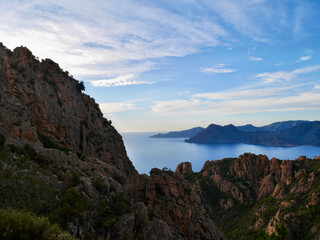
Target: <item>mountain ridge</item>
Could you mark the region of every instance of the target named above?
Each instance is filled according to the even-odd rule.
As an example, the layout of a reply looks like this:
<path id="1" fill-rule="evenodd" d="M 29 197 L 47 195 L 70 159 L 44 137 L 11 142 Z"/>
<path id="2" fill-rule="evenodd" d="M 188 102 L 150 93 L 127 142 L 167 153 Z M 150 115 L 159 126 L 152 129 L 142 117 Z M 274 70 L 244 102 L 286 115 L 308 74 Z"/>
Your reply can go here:
<path id="1" fill-rule="evenodd" d="M 254 144 L 276 146 L 292 146 L 305 145 L 320 146 L 320 121 L 314 121 L 312 122 L 300 123 L 300 124 L 278 131 L 267 132 L 257 131 L 242 131 L 233 125 L 222 126 L 213 124 L 210 125 L 205 129 L 194 136 L 184 141 L 191 143 L 237 143 Z"/>
<path id="2" fill-rule="evenodd" d="M 179 131 L 171 131 L 167 133 L 160 133 L 150 136 L 150 138 L 185 138 L 191 137 L 195 135 L 204 129 L 205 128 L 199 127 L 195 127 L 190 129 Z"/>

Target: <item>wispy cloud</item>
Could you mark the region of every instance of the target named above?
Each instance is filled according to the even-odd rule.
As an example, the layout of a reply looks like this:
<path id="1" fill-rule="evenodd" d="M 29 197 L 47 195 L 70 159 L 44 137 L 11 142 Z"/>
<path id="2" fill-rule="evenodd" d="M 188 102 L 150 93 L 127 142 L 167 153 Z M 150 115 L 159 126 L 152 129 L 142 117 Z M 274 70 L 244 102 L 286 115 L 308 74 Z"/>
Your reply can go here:
<path id="1" fill-rule="evenodd" d="M 103 77 L 114 78 L 127 74 L 142 73 L 153 69 L 155 64 L 145 65 L 145 61 L 152 62 L 164 57 L 180 57 L 200 52 L 204 47 L 227 46 L 240 40 L 239 36 L 233 33 L 233 30 L 256 41 L 265 42 L 280 34 L 279 28 L 284 29 L 292 27 L 286 13 L 288 9 L 277 2 L 240 0 L 236 1 L 228 0 L 224 1 L 218 0 L 182 1 L 167 8 L 163 5 L 143 2 L 136 0 L 123 0 L 120 5 L 118 1 L 112 0 L 107 1 L 51 0 L 41 1 L 35 0 L 27 1 L 0 1 L 0 21 L 7 23 L 0 26 L 1 41 L 10 48 L 22 45 L 29 47 L 37 56 L 51 58 L 77 77 L 88 79 L 103 75 Z M 294 9 L 295 31 L 298 35 L 302 22 L 308 9 L 306 4 L 292 4 Z M 203 70 L 210 74 L 231 72 L 235 69 L 213 69 L 207 68 Z M 197 14 L 184 14 L 178 10 L 188 6 Z M 128 67 L 135 68 L 137 72 L 119 72 L 119 69 L 128 69 Z M 114 72 L 107 67 L 111 65 L 119 66 Z M 203 17 L 203 14 L 209 14 L 216 17 Z M 146 67 L 136 68 L 142 64 Z M 275 26 L 274 21 L 280 23 Z"/>
<path id="2" fill-rule="evenodd" d="M 227 68 L 226 69 L 226 64 L 220 64 L 216 65 L 212 67 L 210 67 L 200 68 L 200 72 L 201 72 L 212 75 L 213 74 L 227 73 L 231 73 L 237 71 L 237 69 Z"/>
<path id="3" fill-rule="evenodd" d="M 268 1 L 260 0 L 256 1 L 240 0 L 235 1 L 233 0 L 203 0 L 209 8 L 210 8 L 218 14 L 224 22 L 232 26 L 235 30 L 252 39 L 259 42 L 271 42 L 280 36 L 288 35 L 289 34 L 295 37 L 302 33 L 303 33 L 303 21 L 309 16 L 308 11 L 311 7 L 306 4 L 301 3 L 301 2 L 293 4 L 286 4 L 282 1 Z M 292 14 L 288 14 L 288 12 L 292 12 Z M 283 29 L 280 32 L 279 29 Z"/>
<path id="4" fill-rule="evenodd" d="M 311 91 L 310 92 L 306 92 L 293 96 L 273 97 L 263 98 L 241 99 L 221 101 L 216 102 L 208 101 L 200 101 L 199 99 L 164 101 L 158 101 L 152 106 L 152 110 L 155 114 L 166 115 L 191 116 L 204 115 L 208 115 L 212 114 L 220 116 L 229 115 L 253 113 L 266 112 L 292 111 L 309 110 L 319 110 L 320 108 L 319 101 L 320 103 L 320 93 Z"/>
<path id="5" fill-rule="evenodd" d="M 99 106 L 103 114 L 107 116 L 108 115 L 115 113 L 117 113 L 127 111 L 134 110 L 138 109 L 135 104 L 131 103 L 121 102 L 114 102 L 110 103 L 99 103 Z"/>
<path id="6" fill-rule="evenodd" d="M 283 94 L 284 91 L 288 91 L 288 90 L 300 87 L 302 85 L 293 85 L 289 86 L 283 87 L 261 88 L 253 89 L 240 90 L 226 91 L 218 92 L 204 93 L 196 94 L 192 95 L 192 98 L 200 98 L 214 100 L 229 100 L 242 99 L 261 98 L 266 97 L 277 96 Z"/>
<path id="7" fill-rule="evenodd" d="M 223 27 L 215 22 L 199 18 L 193 19 L 181 14 L 134 0 L 123 0 L 120 7 L 118 1 L 83 1 L 71 0 L 67 2 L 62 0 L 49 0 L 45 1 L 32 0 L 28 1 L 0 1 L 0 20 L 7 23 L 0 27 L 1 41 L 10 48 L 22 45 L 28 46 L 37 56 L 51 58 L 77 77 L 94 77 L 103 74 L 107 77 L 118 77 L 127 73 L 112 72 L 112 68 L 105 72 L 109 65 L 128 66 L 134 67 L 159 58 L 171 56 L 179 57 L 198 52 L 203 46 L 218 46 L 223 44 L 225 38 L 229 38 L 228 33 Z M 150 65 L 146 68 L 141 68 L 140 73 L 151 70 L 154 65 Z M 95 66 L 95 70 L 91 71 L 93 65 Z"/>
<path id="8" fill-rule="evenodd" d="M 252 61 L 262 61 L 263 59 L 264 58 L 256 57 L 250 57 L 248 58 Z"/>
<path id="9" fill-rule="evenodd" d="M 120 76 L 118 77 L 113 79 L 95 80 L 94 80 L 90 82 L 92 86 L 97 87 L 106 87 L 123 86 L 134 85 L 149 84 L 153 84 L 154 82 L 139 80 L 137 80 L 135 75 L 131 74 L 129 74 L 127 75 Z"/>
<path id="10" fill-rule="evenodd" d="M 308 56 L 304 56 L 300 57 L 298 61 L 307 61 L 311 59 L 311 57 L 309 54 Z"/>
<path id="11" fill-rule="evenodd" d="M 268 72 L 260 73 L 254 76 L 257 78 L 261 78 L 264 82 L 265 83 L 270 83 L 282 81 L 290 81 L 295 78 L 302 74 L 305 74 L 318 71 L 319 69 L 320 71 L 320 65 L 314 65 L 316 66 L 311 66 L 307 67 L 299 68 L 292 71 L 286 71 Z"/>

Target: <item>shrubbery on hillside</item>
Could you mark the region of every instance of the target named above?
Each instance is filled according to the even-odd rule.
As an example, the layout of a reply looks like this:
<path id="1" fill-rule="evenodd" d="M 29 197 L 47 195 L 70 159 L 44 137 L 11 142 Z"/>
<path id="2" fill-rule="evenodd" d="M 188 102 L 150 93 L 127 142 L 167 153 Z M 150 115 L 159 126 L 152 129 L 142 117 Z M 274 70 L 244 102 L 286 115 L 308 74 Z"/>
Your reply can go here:
<path id="1" fill-rule="evenodd" d="M 50 224 L 47 218 L 43 217 L 39 217 L 31 213 L 22 210 L 6 209 L 0 209 L 0 240 L 35 240 L 33 239 L 42 240 L 71 240 L 73 239 L 68 233 L 64 232 L 56 225 Z"/>

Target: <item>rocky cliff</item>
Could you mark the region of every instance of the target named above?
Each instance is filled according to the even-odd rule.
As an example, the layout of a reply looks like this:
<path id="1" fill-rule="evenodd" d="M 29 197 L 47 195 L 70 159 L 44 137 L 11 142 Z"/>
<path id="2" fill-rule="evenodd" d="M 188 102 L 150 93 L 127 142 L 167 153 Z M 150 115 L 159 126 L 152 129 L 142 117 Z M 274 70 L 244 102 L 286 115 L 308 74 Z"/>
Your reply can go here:
<path id="1" fill-rule="evenodd" d="M 93 99 L 86 95 L 81 93 L 78 82 L 61 69 L 58 64 L 49 59 L 38 61 L 26 47 L 17 47 L 13 52 L 0 45 L 0 82 L 1 86 L 0 93 L 1 108 L 0 123 L 0 131 L 6 134 L 10 142 L 15 143 L 15 140 L 32 143 L 37 143 L 41 146 L 39 139 L 40 134 L 49 138 L 60 146 L 85 155 L 98 157 L 103 161 L 111 163 L 121 170 L 127 171 L 129 175 L 137 174 L 126 154 L 125 148 L 121 137 L 108 120 L 103 117 L 98 105 Z"/>
<path id="2" fill-rule="evenodd" d="M 138 174 L 128 157 L 121 137 L 108 120 L 103 117 L 98 105 L 93 99 L 82 93 L 83 85 L 76 80 L 50 59 L 38 61 L 27 48 L 20 47 L 11 52 L 0 43 L 0 206 L 27 209 L 39 215 L 48 217 L 52 223 L 56 223 L 79 239 L 224 239 L 223 234 L 218 231 L 202 207 L 200 198 L 192 189 L 191 184 L 178 174 L 168 171 L 153 169 L 149 176 Z"/>
<path id="3" fill-rule="evenodd" d="M 320 239 L 320 163 L 319 156 L 312 160 L 302 156 L 295 160 L 280 160 L 273 158 L 269 160 L 266 156 L 247 153 L 236 158 L 213 161 L 207 161 L 199 173 L 182 172 L 183 176 L 191 182 L 195 191 L 199 193 L 212 217 L 224 232 L 227 239 L 272 239 Z M 278 238 L 272 238 L 271 234 L 278 235 Z M 181 167 L 176 170 L 181 173 Z"/>

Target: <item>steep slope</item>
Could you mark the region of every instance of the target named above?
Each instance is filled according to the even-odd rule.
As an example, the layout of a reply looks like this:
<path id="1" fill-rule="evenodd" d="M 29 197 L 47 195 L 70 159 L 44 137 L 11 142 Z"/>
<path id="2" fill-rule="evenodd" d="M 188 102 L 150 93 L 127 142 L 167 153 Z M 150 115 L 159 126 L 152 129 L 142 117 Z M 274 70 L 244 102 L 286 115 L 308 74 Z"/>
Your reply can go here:
<path id="1" fill-rule="evenodd" d="M 39 134 L 46 136 L 62 147 L 68 148 L 74 152 L 79 152 L 85 155 L 95 156 L 118 167 L 120 170 L 124 170 L 131 174 L 137 174 L 126 154 L 125 148 L 121 137 L 108 120 L 104 118 L 98 106 L 93 99 L 86 95 L 81 93 L 79 89 L 79 82 L 75 80 L 65 72 L 55 63 L 49 59 L 38 61 L 27 48 L 21 47 L 17 48 L 12 52 L 0 44 L 0 82 L 1 86 L 0 93 L 1 108 L 0 119 L 0 131 L 5 133 L 14 143 L 16 138 L 26 142 L 39 143 Z"/>
<path id="2" fill-rule="evenodd" d="M 48 59 L 39 62 L 27 48 L 19 47 L 12 52 L 0 44 L 0 206 L 28 210 L 42 216 L 47 216 L 52 223 L 56 223 L 79 239 L 212 239 L 224 239 L 205 212 L 199 197 L 192 189 L 190 183 L 171 171 L 153 170 L 150 175 L 139 175 L 128 158 L 121 137 L 108 120 L 104 118 L 98 106 L 93 99 L 81 92 L 83 86 L 66 72 L 62 71 L 56 63 Z"/>
<path id="3" fill-rule="evenodd" d="M 275 234 L 279 237 L 270 239 L 319 239 L 320 233 L 320 156 L 313 160 L 302 157 L 293 161 L 287 160 L 269 159 L 265 156 L 246 153 L 237 158 L 214 161 L 207 161 L 200 173 L 193 173 L 189 171 L 182 173 L 180 167 L 176 170 L 192 183 L 194 188 L 200 195 L 215 222 L 224 232 L 227 239 L 269 239 L 267 235 Z"/>
<path id="4" fill-rule="evenodd" d="M 195 135 L 204 129 L 205 128 L 200 127 L 196 127 L 191 129 L 180 131 L 174 131 L 162 134 L 160 133 L 155 135 L 149 136 L 152 138 L 189 138 Z"/>

